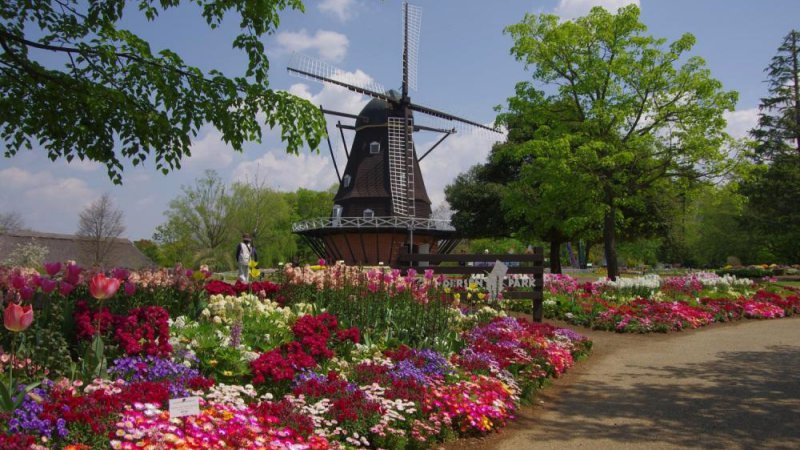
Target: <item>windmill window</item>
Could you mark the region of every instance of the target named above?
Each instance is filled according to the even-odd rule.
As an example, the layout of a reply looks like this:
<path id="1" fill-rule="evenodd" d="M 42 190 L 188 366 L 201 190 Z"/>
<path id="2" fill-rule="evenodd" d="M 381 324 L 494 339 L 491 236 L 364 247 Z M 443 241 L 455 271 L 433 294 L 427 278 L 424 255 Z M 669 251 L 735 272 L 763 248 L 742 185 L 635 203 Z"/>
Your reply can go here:
<path id="1" fill-rule="evenodd" d="M 370 154 L 378 154 L 380 151 L 380 143 L 376 141 L 372 141 L 369 146 Z"/>
<path id="2" fill-rule="evenodd" d="M 351 177 L 348 173 L 348 175 L 344 175 L 342 182 L 344 188 L 348 188 L 350 186 L 351 182 Z"/>
<path id="3" fill-rule="evenodd" d="M 373 219 L 374 217 L 374 211 L 371 209 L 365 209 L 363 212 L 363 218 L 366 219 Z"/>

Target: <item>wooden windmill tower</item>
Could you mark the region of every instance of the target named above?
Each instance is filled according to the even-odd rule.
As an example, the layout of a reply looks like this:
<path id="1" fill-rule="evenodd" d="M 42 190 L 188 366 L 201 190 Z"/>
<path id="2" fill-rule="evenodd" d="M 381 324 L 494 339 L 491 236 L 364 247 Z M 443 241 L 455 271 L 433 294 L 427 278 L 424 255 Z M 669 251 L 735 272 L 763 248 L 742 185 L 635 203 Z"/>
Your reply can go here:
<path id="1" fill-rule="evenodd" d="M 497 131 L 485 125 L 411 102 L 409 88 L 416 89 L 417 67 L 421 14 L 419 7 L 403 3 L 403 70 L 401 91 L 385 90 L 375 83 L 367 85 L 349 80 L 344 72 L 320 61 L 303 56 L 296 57 L 288 71 L 294 75 L 341 87 L 374 98 L 357 114 L 322 109 L 323 113 L 356 120 L 354 125 L 338 124 L 344 142 L 343 129 L 355 130 L 355 135 L 350 150 L 345 146 L 347 162 L 341 175 L 328 138 L 328 143 L 339 183 L 330 217 L 300 222 L 293 225 L 293 231 L 305 237 L 317 254 L 330 260 L 343 260 L 349 264 L 393 264 L 400 252 L 447 253 L 457 244 L 454 230 L 446 220 L 431 219 L 431 205 L 418 163 L 455 130 L 430 127 L 414 123 L 414 112 L 463 126 Z M 430 131 L 444 134 L 422 157 L 417 155 L 412 136 L 415 131 Z"/>

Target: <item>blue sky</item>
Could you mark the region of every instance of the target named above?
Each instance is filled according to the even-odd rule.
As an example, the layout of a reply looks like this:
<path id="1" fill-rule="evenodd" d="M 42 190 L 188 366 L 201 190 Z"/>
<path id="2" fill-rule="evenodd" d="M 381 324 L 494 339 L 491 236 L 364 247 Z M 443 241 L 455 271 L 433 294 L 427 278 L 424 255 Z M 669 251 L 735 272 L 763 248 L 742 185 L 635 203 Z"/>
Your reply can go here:
<path id="1" fill-rule="evenodd" d="M 800 0 L 495 0 L 419 0 L 415 2 L 422 10 L 418 92 L 411 92 L 413 101 L 488 124 L 495 119 L 494 105 L 503 104 L 517 83 L 531 77 L 509 54 L 511 39 L 502 33 L 503 27 L 519 21 L 525 13 L 555 13 L 566 19 L 585 14 L 591 6 L 600 5 L 613 10 L 627 3 L 638 3 L 649 34 L 673 40 L 688 31 L 698 38 L 692 54 L 704 57 L 712 73 L 729 90 L 737 90 L 741 96 L 736 111 L 728 115 L 730 133 L 740 138 L 756 121 L 759 98 L 766 94 L 764 70 L 786 32 L 800 26 Z M 18 212 L 29 228 L 44 232 L 75 233 L 80 211 L 106 191 L 125 215 L 126 236 L 132 239 L 151 238 L 155 227 L 163 222 L 168 203 L 207 169 L 217 170 L 226 182 L 257 181 L 281 190 L 325 189 L 336 181 L 326 145 L 319 154 L 304 151 L 300 156 L 286 155 L 276 131 L 268 131 L 262 144 L 249 143 L 243 153 L 235 152 L 222 143 L 216 130 L 205 127 L 192 145 L 193 156 L 184 162 L 181 170 L 164 177 L 150 165 L 125 170 L 123 186 L 112 185 L 102 165 L 91 162 L 50 162 L 41 151 L 24 152 L 10 159 L 0 158 L 0 212 Z M 285 12 L 277 33 L 264 39 L 272 65 L 271 88 L 286 90 L 336 110 L 357 112 L 369 99 L 345 91 L 289 76 L 284 69 L 295 51 L 330 62 L 362 80 L 375 80 L 387 88 L 398 87 L 401 75 L 401 0 L 308 0 L 305 13 Z M 154 49 L 169 48 L 180 53 L 188 63 L 206 70 L 214 68 L 233 76 L 244 72 L 246 57 L 230 48 L 230 41 L 237 31 L 235 19 L 226 21 L 220 30 L 208 30 L 194 7 L 188 6 L 169 11 L 154 22 L 146 22 L 131 9 L 124 25 L 152 42 Z M 467 167 L 484 161 L 494 137 L 466 131 L 449 138 L 421 163 L 425 182 L 435 207 L 444 200 L 443 187 Z M 340 168 L 345 158 L 333 119 L 329 127 Z M 438 138 L 435 134 L 416 134 L 417 149 L 426 149 Z"/>

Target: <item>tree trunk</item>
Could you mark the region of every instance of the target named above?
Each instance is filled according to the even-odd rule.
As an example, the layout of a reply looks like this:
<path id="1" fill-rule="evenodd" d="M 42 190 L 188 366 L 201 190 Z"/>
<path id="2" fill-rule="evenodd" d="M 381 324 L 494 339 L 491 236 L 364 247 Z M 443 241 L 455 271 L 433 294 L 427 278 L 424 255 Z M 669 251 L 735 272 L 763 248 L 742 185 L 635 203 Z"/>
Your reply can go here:
<path id="1" fill-rule="evenodd" d="M 581 263 L 581 267 L 582 269 L 586 269 L 590 260 L 589 257 L 590 251 L 594 243 L 587 241 L 585 244 L 583 261 Z"/>
<path id="2" fill-rule="evenodd" d="M 606 263 L 607 263 L 608 276 L 611 280 L 615 280 L 619 274 L 615 237 L 615 208 L 612 200 L 609 211 L 606 214 L 604 220 L 604 227 L 603 231 Z"/>
<path id="3" fill-rule="evenodd" d="M 561 242 L 556 240 L 550 240 L 550 269 L 552 274 L 562 274 L 562 269 L 560 259 L 560 250 Z"/>

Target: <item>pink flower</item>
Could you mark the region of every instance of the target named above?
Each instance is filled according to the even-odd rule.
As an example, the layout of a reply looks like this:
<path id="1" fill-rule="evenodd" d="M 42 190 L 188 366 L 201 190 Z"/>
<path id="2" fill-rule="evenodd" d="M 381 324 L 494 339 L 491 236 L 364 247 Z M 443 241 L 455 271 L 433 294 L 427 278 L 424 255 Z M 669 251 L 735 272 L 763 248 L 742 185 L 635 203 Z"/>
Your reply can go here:
<path id="1" fill-rule="evenodd" d="M 52 277 L 59 273 L 61 270 L 62 266 L 60 262 L 55 262 L 51 263 L 44 263 L 44 266 L 46 271 L 50 277 Z"/>
<path id="2" fill-rule="evenodd" d="M 9 303 L 4 312 L 4 325 L 9 331 L 16 332 L 20 332 L 25 330 L 32 324 L 33 318 L 33 311 L 31 306 L 29 305 L 23 307 L 13 303 Z"/>
<path id="3" fill-rule="evenodd" d="M 326 260 L 324 258 L 320 258 L 318 261 L 318 265 L 323 266 L 327 265 L 326 264 Z"/>
<path id="4" fill-rule="evenodd" d="M 113 278 L 107 278 L 104 274 L 100 273 L 92 277 L 89 287 L 90 294 L 97 300 L 104 300 L 110 298 L 116 293 L 120 286 L 120 280 Z"/>

